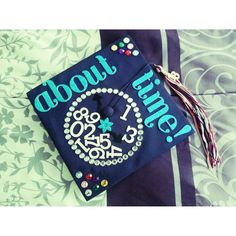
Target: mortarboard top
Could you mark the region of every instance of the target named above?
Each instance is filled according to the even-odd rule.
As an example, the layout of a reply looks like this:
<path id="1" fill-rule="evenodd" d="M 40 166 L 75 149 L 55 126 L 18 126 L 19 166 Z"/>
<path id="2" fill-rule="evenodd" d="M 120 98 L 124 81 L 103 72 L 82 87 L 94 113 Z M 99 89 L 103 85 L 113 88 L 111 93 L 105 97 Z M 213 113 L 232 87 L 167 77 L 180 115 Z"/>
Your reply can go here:
<path id="1" fill-rule="evenodd" d="M 145 60 L 140 51 L 130 37 L 126 36 L 71 67 L 35 88 L 27 94 L 34 108 L 57 148 L 86 200 L 90 199 L 111 187 L 164 152 L 183 140 L 193 132 L 191 127 L 164 87 L 161 80 Z"/>

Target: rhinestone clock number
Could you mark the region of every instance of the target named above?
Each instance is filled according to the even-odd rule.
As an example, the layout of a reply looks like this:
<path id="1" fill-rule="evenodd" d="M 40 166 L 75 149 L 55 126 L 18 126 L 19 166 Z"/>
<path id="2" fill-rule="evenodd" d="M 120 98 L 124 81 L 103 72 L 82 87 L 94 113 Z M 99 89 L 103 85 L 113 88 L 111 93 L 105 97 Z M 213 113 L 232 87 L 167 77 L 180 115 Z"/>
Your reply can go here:
<path id="1" fill-rule="evenodd" d="M 85 121 L 90 124 L 92 124 L 98 122 L 100 119 L 100 114 L 96 112 L 95 112 L 91 113 L 91 115 L 86 117 L 85 116 Z"/>
<path id="2" fill-rule="evenodd" d="M 78 138 L 75 143 L 76 144 L 80 146 L 84 151 L 85 152 L 87 153 L 90 149 L 91 148 L 88 148 L 82 143 L 80 138 Z"/>
<path id="3" fill-rule="evenodd" d="M 117 157 L 121 157 L 122 155 L 122 149 L 117 147 L 114 145 L 112 145 L 111 150 L 110 152 L 107 152 L 107 157 L 113 157 L 111 158 Z"/>
<path id="4" fill-rule="evenodd" d="M 120 117 L 121 120 L 127 121 L 127 118 L 126 118 L 131 108 L 131 106 L 127 104 L 126 105 L 126 109 L 123 115 L 121 116 Z"/>
<path id="5" fill-rule="evenodd" d="M 100 143 L 101 147 L 105 150 L 109 149 L 111 146 L 111 141 L 109 140 L 110 136 L 109 132 L 108 134 L 100 134 Z M 104 147 L 104 143 L 106 143 L 106 144 Z"/>
<path id="6" fill-rule="evenodd" d="M 85 120 L 88 124 L 92 124 L 98 122 L 100 118 L 100 114 L 96 112 L 94 112 L 89 115 L 89 112 L 87 108 L 84 107 L 79 110 L 76 110 L 73 114 L 74 119 L 78 121 L 79 121 L 84 118 L 85 118 Z M 76 115 L 79 114 L 80 116 Z"/>
<path id="7" fill-rule="evenodd" d="M 87 117 L 89 112 L 87 108 L 84 107 L 79 110 L 76 110 L 73 114 L 74 119 L 78 121 L 82 119 L 83 117 Z M 79 116 L 76 115 L 79 114 Z"/>
<path id="8" fill-rule="evenodd" d="M 83 130 L 88 130 L 88 128 L 92 129 L 86 134 L 84 138 L 86 138 L 90 136 L 94 133 L 96 129 L 95 125 L 91 124 L 87 124 L 87 123 L 84 124 L 80 121 L 76 121 L 71 125 L 70 130 L 70 132 L 73 137 L 77 138 L 81 136 L 81 134 L 85 131 Z M 78 132 L 76 133 L 74 132 L 77 128 L 78 130 L 78 124 L 80 128 Z"/>
<path id="9" fill-rule="evenodd" d="M 92 146 L 99 147 L 100 145 L 100 141 L 99 137 L 98 137 L 94 135 L 90 136 L 86 136 L 86 138 L 84 138 L 85 142 L 86 147 L 87 146 L 91 145 Z"/>
<path id="10" fill-rule="evenodd" d="M 96 158 L 105 159 L 105 151 L 101 148 L 93 147 L 95 148 L 91 148 L 89 152 L 89 156 L 93 159 L 98 159 Z"/>
<path id="11" fill-rule="evenodd" d="M 84 130 L 84 124 L 80 121 L 76 121 L 71 125 L 70 129 L 70 133 L 73 137 L 77 138 L 80 137 Z M 79 132 L 76 133 L 74 132 L 75 128 L 79 127 L 78 126 L 79 124 L 80 130 L 79 128 Z"/>
<path id="12" fill-rule="evenodd" d="M 88 128 L 92 128 L 91 129 L 84 137 L 85 140 L 86 138 L 91 136 L 95 131 L 96 129 L 95 125 L 91 124 L 89 124 L 85 123 L 84 128 L 84 130 L 88 130 Z"/>
<path id="13" fill-rule="evenodd" d="M 128 133 L 130 131 L 132 132 L 128 134 L 126 134 L 122 137 L 122 140 L 130 144 L 131 143 L 133 143 L 135 139 L 134 137 L 135 137 L 137 133 L 137 129 L 128 125 L 126 129 L 126 131 Z"/>
<path id="14" fill-rule="evenodd" d="M 105 150 L 109 149 L 111 146 L 111 141 L 109 140 L 110 136 L 110 134 L 100 134 L 99 136 L 91 135 L 93 136 L 88 136 L 88 134 L 84 137 L 85 141 L 85 144 L 86 146 L 91 145 L 96 147 L 100 147 Z M 104 145 L 105 144 L 107 145 Z"/>

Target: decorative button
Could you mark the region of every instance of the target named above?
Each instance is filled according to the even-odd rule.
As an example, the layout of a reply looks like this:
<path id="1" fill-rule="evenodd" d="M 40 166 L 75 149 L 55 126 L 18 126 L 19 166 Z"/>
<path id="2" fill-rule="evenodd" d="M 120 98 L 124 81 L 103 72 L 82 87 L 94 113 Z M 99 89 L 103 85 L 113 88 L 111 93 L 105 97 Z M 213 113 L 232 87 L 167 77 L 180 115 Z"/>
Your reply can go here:
<path id="1" fill-rule="evenodd" d="M 139 51 L 135 50 L 134 49 L 133 54 L 134 56 L 138 56 L 139 55 Z"/>
<path id="2" fill-rule="evenodd" d="M 126 51 L 125 50 L 120 48 L 118 51 L 121 55 L 122 54 Z"/>
<path id="3" fill-rule="evenodd" d="M 109 107 L 105 107 L 103 111 L 104 115 L 109 117 L 113 115 L 114 111 L 114 109 L 112 107 L 108 106 Z"/>
<path id="4" fill-rule="evenodd" d="M 119 45 L 120 48 L 125 46 L 126 45 L 122 42 L 120 42 Z"/>
<path id="5" fill-rule="evenodd" d="M 75 177 L 76 175 L 76 178 L 80 179 L 83 175 L 81 171 L 77 171 Z"/>
<path id="6" fill-rule="evenodd" d="M 108 180 L 104 179 L 101 181 L 101 186 L 104 187 L 106 187 L 108 184 Z"/>
<path id="7" fill-rule="evenodd" d="M 83 188 L 87 188 L 88 186 L 88 182 L 86 181 L 82 181 L 81 184 L 82 189 Z"/>
<path id="8" fill-rule="evenodd" d="M 101 179 L 97 176 L 97 177 L 94 176 L 92 179 L 93 182 L 97 182 Z"/>
<path id="9" fill-rule="evenodd" d="M 126 36 L 123 40 L 124 43 L 129 43 L 130 41 L 131 40 L 127 37 Z"/>
<path id="10" fill-rule="evenodd" d="M 90 197 L 92 194 L 92 190 L 90 189 L 88 189 L 85 191 L 85 195 L 88 197 Z"/>
<path id="11" fill-rule="evenodd" d="M 89 181 L 90 180 L 92 179 L 93 175 L 91 173 L 87 173 L 89 174 L 86 174 L 85 179 Z"/>
<path id="12" fill-rule="evenodd" d="M 134 45 L 131 43 L 130 42 L 127 46 L 128 49 L 133 49 Z"/>
<path id="13" fill-rule="evenodd" d="M 125 53 L 126 56 L 130 56 L 132 53 L 130 50 L 126 50 Z"/>
<path id="14" fill-rule="evenodd" d="M 112 51 L 116 51 L 118 49 L 117 45 L 112 45 L 111 48 Z"/>
<path id="15" fill-rule="evenodd" d="M 93 190 L 96 191 L 101 187 L 97 184 L 93 186 Z"/>

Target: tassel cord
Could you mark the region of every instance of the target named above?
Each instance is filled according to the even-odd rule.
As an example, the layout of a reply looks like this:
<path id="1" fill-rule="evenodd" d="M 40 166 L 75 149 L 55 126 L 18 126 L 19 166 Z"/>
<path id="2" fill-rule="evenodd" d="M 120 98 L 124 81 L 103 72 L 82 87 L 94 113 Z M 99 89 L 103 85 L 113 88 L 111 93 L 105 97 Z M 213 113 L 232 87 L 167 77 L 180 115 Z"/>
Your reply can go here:
<path id="1" fill-rule="evenodd" d="M 192 118 L 201 142 L 204 152 L 206 156 L 208 166 L 215 167 L 220 161 L 218 153 L 215 139 L 212 127 L 210 122 L 205 112 L 199 103 L 188 89 L 183 85 L 181 83 L 179 79 L 180 75 L 174 72 L 169 73 L 165 71 L 162 67 L 158 65 L 154 65 L 157 72 L 163 75 L 167 84 L 179 97 L 183 103 L 184 103 Z"/>

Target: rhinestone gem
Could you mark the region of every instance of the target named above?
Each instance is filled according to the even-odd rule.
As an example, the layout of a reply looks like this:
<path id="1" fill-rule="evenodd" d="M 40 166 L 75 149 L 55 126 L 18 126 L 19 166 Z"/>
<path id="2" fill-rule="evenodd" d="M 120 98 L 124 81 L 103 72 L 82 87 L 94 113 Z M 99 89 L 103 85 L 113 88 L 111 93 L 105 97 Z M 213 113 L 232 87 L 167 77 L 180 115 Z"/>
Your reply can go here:
<path id="1" fill-rule="evenodd" d="M 94 191 L 96 191 L 101 187 L 97 184 L 92 187 Z"/>
<path id="2" fill-rule="evenodd" d="M 130 42 L 127 46 L 128 49 L 133 49 L 134 45 L 131 43 Z"/>
<path id="3" fill-rule="evenodd" d="M 86 181 L 82 181 L 81 184 L 82 189 L 83 188 L 87 188 L 88 186 L 88 182 Z"/>
<path id="4" fill-rule="evenodd" d="M 101 186 L 104 187 L 106 187 L 108 184 L 108 180 L 104 179 L 101 181 Z"/>
<path id="5" fill-rule="evenodd" d="M 88 181 L 92 179 L 93 175 L 91 173 L 87 173 L 89 174 L 86 174 L 85 179 Z"/>
<path id="6" fill-rule="evenodd" d="M 125 53 L 126 56 L 130 56 L 132 53 L 130 50 L 126 50 Z"/>
<path id="7" fill-rule="evenodd" d="M 126 36 L 123 40 L 124 43 L 129 43 L 130 41 L 131 40 L 127 37 Z"/>
<path id="8" fill-rule="evenodd" d="M 135 50 L 134 49 L 133 54 L 134 56 L 138 56 L 139 55 L 139 51 Z"/>
<path id="9" fill-rule="evenodd" d="M 119 45 L 120 48 L 124 47 L 126 45 L 122 42 L 120 42 Z"/>
<path id="10" fill-rule="evenodd" d="M 83 176 L 82 172 L 81 171 L 77 171 L 76 174 L 76 178 L 79 179 Z"/>
<path id="11" fill-rule="evenodd" d="M 90 197 L 92 194 L 92 190 L 90 189 L 88 189 L 85 191 L 85 195 L 88 197 Z"/>
<path id="12" fill-rule="evenodd" d="M 118 51 L 120 54 L 124 54 L 125 50 L 120 48 Z"/>
<path id="13" fill-rule="evenodd" d="M 111 48 L 112 51 L 116 51 L 118 49 L 117 45 L 112 45 Z"/>

